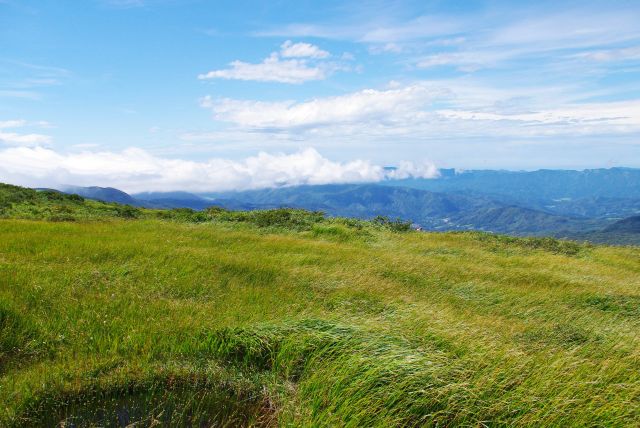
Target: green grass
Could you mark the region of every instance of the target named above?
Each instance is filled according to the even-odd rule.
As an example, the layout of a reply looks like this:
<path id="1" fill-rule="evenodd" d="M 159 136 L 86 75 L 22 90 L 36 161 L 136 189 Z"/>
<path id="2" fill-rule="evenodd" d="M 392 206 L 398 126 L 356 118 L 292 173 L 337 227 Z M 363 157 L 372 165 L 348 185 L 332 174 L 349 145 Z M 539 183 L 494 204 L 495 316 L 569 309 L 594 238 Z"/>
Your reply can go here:
<path id="1" fill-rule="evenodd" d="M 122 218 L 123 207 L 86 200 L 49 200 L 47 195 L 26 193 L 28 197 L 5 203 L 0 229 L 0 426 L 118 426 L 136 422 L 141 426 L 239 426 L 635 426 L 640 416 L 640 249 L 591 246 L 547 239 L 519 239 L 476 233 L 406 233 L 393 225 L 327 218 L 295 209 L 244 213 L 212 209 L 206 212 L 137 210 L 135 216 Z M 51 204 L 69 206 L 69 221 L 43 216 Z"/>

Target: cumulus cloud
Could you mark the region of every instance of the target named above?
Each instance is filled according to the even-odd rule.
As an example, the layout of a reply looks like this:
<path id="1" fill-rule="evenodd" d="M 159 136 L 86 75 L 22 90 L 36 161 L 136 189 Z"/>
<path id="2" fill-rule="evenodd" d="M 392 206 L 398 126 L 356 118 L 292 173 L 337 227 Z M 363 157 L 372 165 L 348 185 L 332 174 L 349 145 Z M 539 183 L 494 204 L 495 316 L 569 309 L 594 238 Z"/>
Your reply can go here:
<path id="1" fill-rule="evenodd" d="M 9 132 L 3 130 L 10 130 L 16 128 L 21 128 L 28 125 L 27 121 L 23 120 L 8 120 L 6 121 L 0 121 L 0 142 L 7 145 L 28 146 L 34 146 L 50 144 L 52 140 L 51 136 L 37 133 L 29 133 Z"/>
<path id="2" fill-rule="evenodd" d="M 294 84 L 299 84 L 307 81 L 322 80 L 326 78 L 330 72 L 330 68 L 315 66 L 309 66 L 306 61 L 297 59 L 283 60 L 279 57 L 277 53 L 272 53 L 268 58 L 257 64 L 248 63 L 238 60 L 230 63 L 230 69 L 214 70 L 204 74 L 201 74 L 197 77 L 202 80 L 220 78 L 224 79 L 254 81 L 287 83 Z"/>
<path id="3" fill-rule="evenodd" d="M 320 61 L 330 56 L 329 52 L 325 51 L 314 45 L 306 43 L 294 43 L 288 40 L 282 44 L 280 52 L 273 52 L 260 63 L 249 63 L 238 60 L 231 62 L 228 69 L 213 70 L 198 76 L 199 80 L 215 79 L 220 78 L 225 79 L 299 84 L 308 81 L 323 80 L 336 71 L 346 68 L 336 63 Z"/>
<path id="4" fill-rule="evenodd" d="M 368 89 L 340 96 L 319 98 L 304 102 L 285 101 L 279 102 L 246 101 L 226 98 L 218 99 L 206 97 L 201 100 L 201 105 L 212 110 L 216 119 L 247 127 L 264 128 L 286 128 L 328 126 L 347 123 L 363 123 L 373 121 L 388 121 L 401 114 L 405 115 L 418 110 L 442 92 L 423 84 L 416 84 L 393 89 L 383 90 Z"/>
<path id="5" fill-rule="evenodd" d="M 69 184 L 84 186 L 95 185 L 116 187 L 129 192 L 185 190 L 195 192 L 241 190 L 309 184 L 375 182 L 380 180 L 413 177 L 434 177 L 438 174 L 435 166 L 427 162 L 419 164 L 404 162 L 391 171 L 365 160 L 355 160 L 347 162 L 335 162 L 323 157 L 315 150 L 310 148 L 291 154 L 273 154 L 263 153 L 238 161 L 216 158 L 201 162 L 157 157 L 141 149 L 131 148 L 118 152 L 95 152 L 85 151 L 77 153 L 63 154 L 47 148 L 14 147 L 0 150 L 0 181 L 30 186 L 62 187 Z"/>
<path id="6" fill-rule="evenodd" d="M 281 56 L 285 58 L 292 58 L 290 57 L 299 58 L 303 57 L 318 58 L 326 58 L 330 56 L 330 53 L 321 49 L 317 46 L 307 43 L 294 43 L 290 40 L 286 40 L 281 46 Z"/>

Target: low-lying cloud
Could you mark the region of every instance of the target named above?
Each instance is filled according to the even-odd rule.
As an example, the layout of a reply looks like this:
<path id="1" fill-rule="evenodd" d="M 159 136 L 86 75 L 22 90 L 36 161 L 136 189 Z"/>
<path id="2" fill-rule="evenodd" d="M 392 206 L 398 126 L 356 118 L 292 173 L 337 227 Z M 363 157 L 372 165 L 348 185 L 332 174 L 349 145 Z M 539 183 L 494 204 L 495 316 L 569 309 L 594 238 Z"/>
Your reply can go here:
<path id="1" fill-rule="evenodd" d="M 94 152 L 88 151 L 64 154 L 45 147 L 12 147 L 0 150 L 0 181 L 27 186 L 60 188 L 66 185 L 90 186 L 94 185 L 115 187 L 128 192 L 182 190 L 196 192 L 244 190 L 284 186 L 341 183 L 375 182 L 387 179 L 399 179 L 412 177 L 431 178 L 437 176 L 439 170 L 431 163 L 401 162 L 396 169 L 388 169 L 365 160 L 355 160 L 347 162 L 336 162 L 323 157 L 314 149 L 310 148 L 291 154 L 269 154 L 263 152 L 240 161 L 216 158 L 201 162 L 157 157 L 139 148 L 131 148 L 118 152 Z"/>

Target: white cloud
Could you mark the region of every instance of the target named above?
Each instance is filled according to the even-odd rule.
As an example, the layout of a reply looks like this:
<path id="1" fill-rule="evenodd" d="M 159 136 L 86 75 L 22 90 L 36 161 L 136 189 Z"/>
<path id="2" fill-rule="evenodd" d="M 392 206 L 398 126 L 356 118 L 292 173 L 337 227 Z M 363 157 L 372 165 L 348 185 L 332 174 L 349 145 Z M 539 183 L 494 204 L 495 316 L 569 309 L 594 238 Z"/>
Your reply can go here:
<path id="1" fill-rule="evenodd" d="M 640 46 L 635 47 L 623 48 L 618 49 L 600 50 L 585 52 L 575 55 L 575 57 L 602 62 L 616 61 L 639 60 L 640 58 Z"/>
<path id="2" fill-rule="evenodd" d="M 395 89 L 383 90 L 368 89 L 340 96 L 314 99 L 309 101 L 297 103 L 293 101 L 271 102 L 247 101 L 224 98 L 216 100 L 206 96 L 200 104 L 204 107 L 211 108 L 216 119 L 247 127 L 264 128 L 285 128 L 331 126 L 343 123 L 364 123 L 373 121 L 384 122 L 395 119 L 399 114 L 410 114 L 442 94 L 440 90 L 421 84 L 416 84 Z"/>
<path id="3" fill-rule="evenodd" d="M 610 130 L 615 127 L 637 131 L 640 130 L 640 100 L 600 103 L 589 103 L 564 105 L 560 108 L 551 108 L 528 113 L 506 114 L 491 112 L 456 110 L 440 110 L 436 113 L 446 118 L 478 121 L 508 121 L 528 123 L 532 125 L 560 125 L 578 128 L 582 126 L 605 126 Z"/>
<path id="4" fill-rule="evenodd" d="M 0 90 L 0 97 L 11 98 L 18 98 L 23 99 L 36 100 L 40 99 L 40 94 L 34 91 L 24 90 L 11 89 L 9 90 Z"/>
<path id="5" fill-rule="evenodd" d="M 417 163 L 405 161 L 401 161 L 396 169 L 388 171 L 386 178 L 391 179 L 423 178 L 434 178 L 440 175 L 438 169 L 432 162 L 425 161 Z"/>
<path id="6" fill-rule="evenodd" d="M 397 43 L 390 42 L 388 43 L 380 44 L 376 44 L 369 46 L 369 51 L 371 54 L 392 53 L 398 54 L 403 52 L 405 49 L 403 46 Z"/>
<path id="7" fill-rule="evenodd" d="M 31 133 L 32 134 L 20 134 L 12 132 L 0 132 L 0 142 L 10 145 L 16 145 L 33 146 L 50 144 L 52 142 L 52 138 L 47 135 Z"/>
<path id="8" fill-rule="evenodd" d="M 22 127 L 26 125 L 28 123 L 24 120 L 9 120 L 5 121 L 0 121 L 0 129 L 11 128 Z"/>
<path id="9" fill-rule="evenodd" d="M 494 45 L 530 45 L 539 50 L 573 48 L 623 42 L 629 40 L 638 38 L 640 31 L 637 23 L 640 18 L 640 14 L 637 9 L 620 9 L 594 10 L 586 7 L 579 10 L 564 10 L 550 14 L 531 14 L 525 19 L 512 21 L 508 24 L 501 26 L 491 33 L 487 41 Z"/>
<path id="10" fill-rule="evenodd" d="M 29 186 L 62 187 L 69 184 L 84 186 L 93 185 L 116 187 L 129 192 L 182 190 L 200 192 L 254 189 L 288 185 L 373 182 L 388 179 L 412 177 L 435 177 L 438 171 L 432 163 L 415 164 L 405 161 L 393 172 L 365 160 L 356 160 L 348 162 L 336 162 L 326 159 L 313 149 L 307 149 L 291 154 L 271 154 L 263 153 L 238 161 L 216 158 L 200 162 L 156 157 L 139 148 L 130 148 L 120 152 L 84 152 L 64 154 L 42 147 L 18 147 L 0 150 L 0 181 Z"/>
<path id="11" fill-rule="evenodd" d="M 439 53 L 426 56 L 417 60 L 416 65 L 419 68 L 429 68 L 441 66 L 454 66 L 459 70 L 465 72 L 471 72 L 497 64 L 501 61 L 508 59 L 514 53 L 510 51 L 481 51 L 466 51 Z"/>
<path id="12" fill-rule="evenodd" d="M 206 97 L 201 100 L 201 105 L 212 110 L 215 119 L 230 125 L 226 130 L 229 134 L 209 136 L 208 142 L 231 142 L 229 135 L 240 144 L 263 144 L 275 146 L 302 141 L 315 146 L 341 144 L 363 147 L 379 144 L 388 145 L 414 143 L 418 151 L 426 141 L 466 141 L 471 138 L 480 138 L 488 140 L 589 135 L 608 135 L 615 138 L 640 132 L 640 99 L 616 102 L 577 102 L 561 88 L 547 87 L 542 88 L 510 87 L 499 89 L 474 84 L 468 79 L 421 82 L 404 85 L 391 81 L 386 90 L 367 89 L 339 96 L 319 98 L 300 102 L 292 101 L 268 102 Z M 189 140 L 196 141 L 197 135 L 190 135 Z M 589 95 L 581 93 L 578 99 Z"/>
<path id="13" fill-rule="evenodd" d="M 261 63 L 255 64 L 238 61 L 234 61 L 230 63 L 230 69 L 214 70 L 198 76 L 201 80 L 221 78 L 225 79 L 284 83 L 297 84 L 307 81 L 322 80 L 326 78 L 330 70 L 324 67 L 312 66 L 308 66 L 306 61 L 294 59 L 288 60 L 281 60 L 277 54 L 273 53 Z"/>
<path id="14" fill-rule="evenodd" d="M 293 84 L 299 84 L 307 81 L 324 80 L 335 71 L 346 68 L 336 63 L 321 60 L 330 57 L 329 52 L 322 50 L 317 46 L 306 43 L 294 43 L 288 40 L 282 44 L 280 52 L 273 52 L 259 64 L 249 63 L 238 60 L 229 63 L 230 68 L 211 71 L 197 76 L 201 80 L 222 78 L 226 79 L 269 82 L 277 82 Z"/>
<path id="15" fill-rule="evenodd" d="M 459 18 L 430 15 L 424 15 L 398 25 L 380 26 L 374 26 L 365 30 L 359 39 L 363 42 L 374 43 L 390 43 L 436 37 L 453 34 L 464 29 L 465 22 Z"/>
<path id="16" fill-rule="evenodd" d="M 637 135 L 640 131 L 640 100 L 633 101 L 579 104 L 567 104 L 553 108 L 542 108 L 530 111 L 501 112 L 499 108 L 492 110 L 439 109 L 435 113 L 442 123 L 452 130 L 450 135 L 488 138 L 506 138 L 512 140 L 531 138 L 548 138 L 548 141 L 561 145 L 563 138 L 575 138 L 579 136 L 608 136 L 609 144 L 614 144 L 623 137 Z"/>
<path id="17" fill-rule="evenodd" d="M 281 51 L 280 53 L 283 58 L 300 58 L 304 57 L 315 58 L 326 58 L 330 56 L 330 53 L 321 49 L 317 46 L 307 43 L 295 43 L 295 45 L 292 41 L 288 40 L 281 45 Z"/>
<path id="18" fill-rule="evenodd" d="M 6 121 L 0 121 L 0 143 L 3 143 L 7 145 L 30 146 L 46 145 L 52 143 L 52 137 L 47 135 L 32 133 L 27 133 L 7 132 L 2 130 L 5 129 L 21 128 L 27 126 L 29 123 L 25 120 L 8 120 Z M 48 123 L 44 122 L 47 125 L 43 125 L 40 122 L 36 125 L 43 126 L 48 126 Z"/>
<path id="19" fill-rule="evenodd" d="M 440 37 L 455 34 L 464 30 L 470 26 L 469 21 L 458 16 L 447 16 L 423 15 L 410 20 L 400 22 L 382 23 L 377 19 L 350 23 L 341 26 L 331 25 L 322 25 L 303 23 L 294 23 L 262 31 L 255 33 L 259 36 L 312 37 L 330 39 L 349 40 L 367 43 L 382 44 L 417 40 L 427 38 Z"/>
<path id="20" fill-rule="evenodd" d="M 458 65 L 466 63 L 467 64 L 473 63 L 475 61 L 470 61 L 466 58 L 464 54 L 460 53 L 441 53 L 428 56 L 419 61 L 416 65 L 420 68 L 428 68 L 446 65 Z"/>
<path id="21" fill-rule="evenodd" d="M 70 71 L 59 67 L 47 66 L 8 59 L 9 58 L 0 58 L 0 66 L 2 73 L 0 84 L 0 97 L 25 99 L 28 100 L 40 100 L 44 95 L 39 91 L 46 87 L 57 86 L 65 82 L 72 74 Z M 14 77 L 6 79 L 9 75 Z"/>
<path id="22" fill-rule="evenodd" d="M 574 72 L 584 73 L 583 67 L 577 68 L 566 60 L 578 57 L 599 61 L 616 61 L 640 58 L 638 47 L 618 48 L 619 44 L 626 44 L 640 39 L 640 31 L 637 23 L 640 18 L 638 10 L 591 10 L 586 8 L 579 10 L 561 10 L 555 13 L 529 13 L 525 19 L 508 19 L 504 22 L 496 23 L 491 31 L 481 31 L 474 27 L 463 45 L 459 49 L 452 52 L 436 53 L 417 61 L 419 67 L 427 67 L 446 64 L 455 65 L 462 71 L 472 71 L 482 68 L 510 65 L 514 61 L 524 59 L 535 59 L 536 63 L 532 66 L 539 70 L 563 63 Z M 565 51 L 589 49 L 593 51 L 573 55 L 566 55 Z"/>
<path id="23" fill-rule="evenodd" d="M 312 37 L 345 40 L 367 44 L 371 53 L 403 53 L 413 56 L 406 61 L 425 68 L 444 64 L 458 66 L 459 70 L 467 72 L 483 68 L 511 65 L 513 61 L 530 58 L 536 60 L 535 68 L 549 67 L 567 60 L 566 50 L 600 49 L 592 55 L 586 53 L 585 57 L 599 61 L 612 61 L 638 58 L 637 49 L 623 47 L 640 41 L 640 12 L 637 7 L 626 5 L 614 8 L 596 4 L 586 4 L 579 7 L 572 5 L 559 5 L 550 9 L 542 5 L 529 5 L 517 8 L 494 8 L 490 6 L 483 11 L 471 14 L 425 15 L 410 19 L 401 19 L 384 8 L 371 16 L 379 18 L 354 20 L 340 25 L 328 25 L 297 23 L 286 25 L 263 32 L 257 35 L 292 37 Z"/>

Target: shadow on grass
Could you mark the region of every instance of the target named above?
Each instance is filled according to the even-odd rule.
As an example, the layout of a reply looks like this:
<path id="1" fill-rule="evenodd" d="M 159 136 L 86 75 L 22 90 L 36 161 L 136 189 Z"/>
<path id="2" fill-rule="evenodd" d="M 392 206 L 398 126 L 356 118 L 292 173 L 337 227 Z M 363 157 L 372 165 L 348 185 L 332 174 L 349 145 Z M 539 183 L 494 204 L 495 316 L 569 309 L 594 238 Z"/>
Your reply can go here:
<path id="1" fill-rule="evenodd" d="M 146 426 L 179 427 L 227 427 L 270 426 L 273 420 L 272 409 L 265 405 L 264 396 L 259 388 L 248 388 L 228 382 L 214 382 L 203 376 L 190 376 L 182 377 L 171 376 L 164 378 L 104 386 L 88 386 L 76 391 L 50 391 L 26 403 L 23 412 L 14 422 L 14 426 L 47 427 L 115 427 Z"/>

